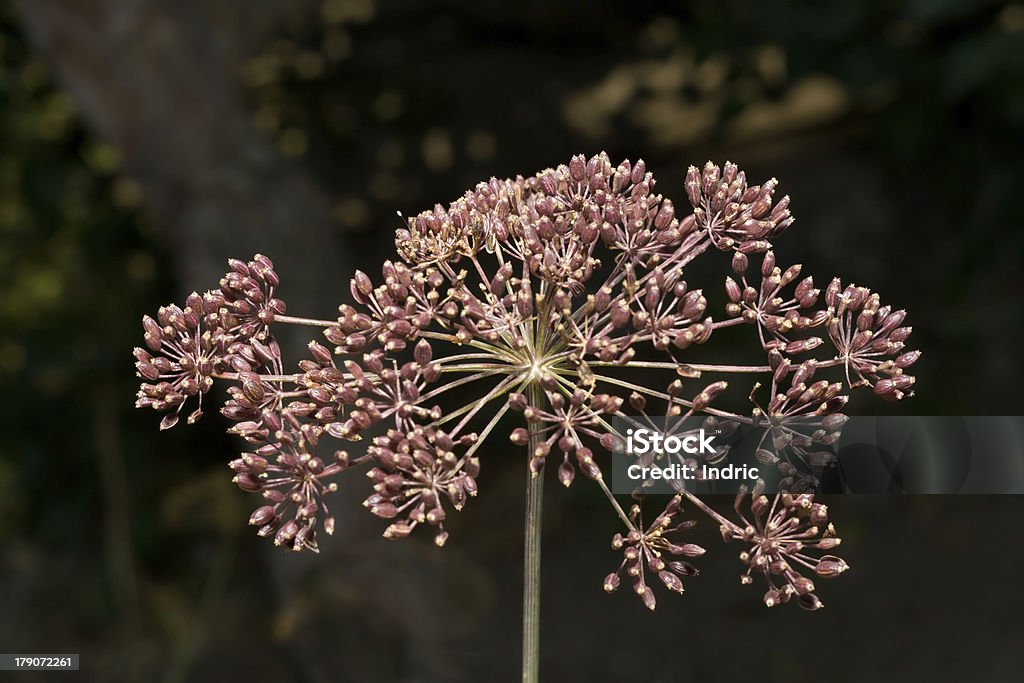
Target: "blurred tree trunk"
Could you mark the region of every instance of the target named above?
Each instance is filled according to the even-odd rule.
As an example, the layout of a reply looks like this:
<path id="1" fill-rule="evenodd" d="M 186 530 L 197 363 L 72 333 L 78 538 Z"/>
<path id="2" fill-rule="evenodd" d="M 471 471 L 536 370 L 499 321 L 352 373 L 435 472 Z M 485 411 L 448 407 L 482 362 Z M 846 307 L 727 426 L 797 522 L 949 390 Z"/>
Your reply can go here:
<path id="1" fill-rule="evenodd" d="M 282 294 L 294 313 L 330 317 L 343 294 L 350 269 L 344 238 L 332 220 L 330 201 L 295 164 L 287 162 L 252 128 L 236 75 L 241 61 L 284 19 L 319 8 L 320 2 L 305 0 L 24 0 L 18 7 L 28 33 L 73 96 L 96 132 L 119 152 L 124 171 L 141 184 L 149 210 L 172 251 L 177 282 L 187 290 L 215 287 L 229 256 L 245 258 L 260 250 L 272 257 L 283 280 Z M 291 643 L 301 654 L 298 661 L 316 662 L 315 652 L 362 633 L 365 614 L 387 614 L 393 630 L 377 634 L 383 642 L 400 638 L 406 651 L 397 658 L 426 677 L 438 671 L 444 602 L 409 590 L 397 601 L 394 586 L 409 586 L 426 565 L 443 566 L 419 545 L 404 544 L 385 553 L 347 554 L 347 590 L 360 597 L 330 616 L 336 628 L 320 632 L 327 642 L 305 634 Z M 330 562 L 367 535 L 370 519 L 351 520 L 344 510 L 358 509 L 353 499 L 337 503 L 342 538 L 333 539 L 320 561 Z M 283 553 L 273 552 L 273 574 L 284 605 L 298 601 L 296 576 L 309 568 Z M 366 674 L 353 671 L 360 659 L 341 659 L 331 674 L 362 681 Z M 301 328 L 291 342 L 313 338 L 317 333 Z M 372 643 L 365 656 L 380 651 L 380 643 Z"/>
<path id="2" fill-rule="evenodd" d="M 284 280 L 284 296 L 312 312 L 331 315 L 348 269 L 340 257 L 344 241 L 331 219 L 330 202 L 295 165 L 287 162 L 252 127 L 236 77 L 240 62 L 282 19 L 320 7 L 318 2 L 270 0 L 24 0 L 18 7 L 29 35 L 69 90 L 96 132 L 119 152 L 125 173 L 141 183 L 149 209 L 175 255 L 173 266 L 183 288 L 198 289 L 214 286 L 229 256 L 243 258 L 263 250 L 275 260 Z"/>

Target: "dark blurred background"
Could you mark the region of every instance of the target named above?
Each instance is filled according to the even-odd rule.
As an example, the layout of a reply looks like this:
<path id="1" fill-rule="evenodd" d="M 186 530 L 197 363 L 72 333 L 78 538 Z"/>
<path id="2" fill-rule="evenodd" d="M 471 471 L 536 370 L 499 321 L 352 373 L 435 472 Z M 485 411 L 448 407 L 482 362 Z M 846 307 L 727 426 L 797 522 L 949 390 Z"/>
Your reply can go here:
<path id="1" fill-rule="evenodd" d="M 822 282 L 834 274 L 880 290 L 884 300 L 909 309 L 919 349 L 917 398 L 881 411 L 911 414 L 1020 414 L 1024 165 L 1024 3 L 961 0 L 631 3 L 328 0 L 27 0 L 0 6 L 0 431 L 0 652 L 79 652 L 89 680 L 459 681 L 517 679 L 523 462 L 502 446 L 486 460 L 480 496 L 452 521 L 449 546 L 437 551 L 425 537 L 385 543 L 380 524 L 359 506 L 367 484 L 354 480 L 338 494 L 339 532 L 319 557 L 280 554 L 244 524 L 254 500 L 231 486 L 226 462 L 238 448 L 217 416 L 158 435 L 156 414 L 135 411 L 131 348 L 141 342 L 141 315 L 190 291 L 214 286 L 227 258 L 265 252 L 276 260 L 291 313 L 331 316 L 355 266 L 372 271 L 389 253 L 398 218 L 453 199 L 482 178 L 534 173 L 579 152 L 645 159 L 664 193 L 682 204 L 685 166 L 732 159 L 756 182 L 777 175 L 798 221 L 775 245 L 781 261 L 801 263 Z M 708 522 L 695 536 L 711 549 L 683 599 L 663 594 L 653 616 L 626 591 L 605 597 L 600 581 L 618 562 L 607 545 L 617 520 L 585 481 L 566 492 L 549 485 L 546 514 L 542 670 L 545 680 L 1011 680 L 1020 676 L 1022 640 L 1019 531 L 1024 502 L 1016 497 L 848 497 L 830 501 L 853 571 L 820 591 L 828 609 L 814 614 L 760 606 L 760 588 L 739 586 L 736 547 L 720 547 Z"/>

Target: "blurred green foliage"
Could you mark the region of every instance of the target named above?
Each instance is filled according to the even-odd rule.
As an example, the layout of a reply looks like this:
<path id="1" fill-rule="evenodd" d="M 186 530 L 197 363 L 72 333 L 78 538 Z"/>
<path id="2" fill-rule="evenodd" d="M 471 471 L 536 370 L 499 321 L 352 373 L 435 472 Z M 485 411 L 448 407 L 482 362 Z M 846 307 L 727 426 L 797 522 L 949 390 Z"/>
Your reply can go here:
<path id="1" fill-rule="evenodd" d="M 97 381 L 123 388 L 128 384 L 119 377 L 127 366 L 122 354 L 135 332 L 135 317 L 122 314 L 150 300 L 159 283 L 159 253 L 139 212 L 141 198 L 137 184 L 118 174 L 117 152 L 86 133 L 71 96 L 57 87 L 48 68 L 32 56 L 9 15 L 0 24 L 0 374 L 4 398 L 2 416 L 4 432 L 12 436 L 0 446 L 3 463 L 17 462 L 16 474 L 7 472 L 0 495 L 0 533 L 38 524 L 40 515 L 61 514 L 51 507 L 26 504 L 40 500 L 57 481 L 71 497 L 94 494 L 92 487 L 72 487 L 76 479 L 94 480 L 89 427 Z M 79 531 L 54 525 L 51 530 L 72 539 Z"/>
<path id="2" fill-rule="evenodd" d="M 339 197 L 339 215 L 350 228 L 390 224 L 393 204 L 430 206 L 434 174 L 475 179 L 484 168 L 515 172 L 509 161 L 545 149 L 550 164 L 580 147 L 631 150 L 666 160 L 693 149 L 786 144 L 823 128 L 857 131 L 857 139 L 890 176 L 917 174 L 932 160 L 932 190 L 963 184 L 966 164 L 987 166 L 973 169 L 996 180 L 1009 170 L 1016 136 L 1007 134 L 1024 123 L 1024 4 L 998 1 L 882 2 L 758 3 L 754 2 L 634 3 L 629 15 L 579 14 L 575 9 L 528 1 L 498 18 L 497 5 L 448 2 L 376 7 L 365 1 L 330 0 L 320 16 L 288 27 L 240 70 L 252 107 L 254 125 L 274 138 L 283 154 L 302 158 Z M 947 193 L 934 192 L 939 202 L 953 200 Z"/>
<path id="3" fill-rule="evenodd" d="M 0 572 L 4 579 L 0 640 L 10 647 L 32 647 L 41 633 L 53 642 L 108 643 L 104 657 L 114 658 L 126 628 L 139 625 L 138 565 L 149 582 L 171 567 L 164 542 L 182 526 L 173 513 L 187 503 L 175 482 L 188 478 L 196 462 L 181 452 L 181 442 L 150 444 L 150 424 L 131 410 L 137 383 L 131 372 L 130 350 L 139 342 L 140 313 L 173 296 L 165 253 L 142 210 L 143 199 L 139 185 L 121 172 L 117 151 L 88 132 L 71 96 L 56 83 L 51 70 L 32 54 L 9 12 L 0 17 L 0 396 L 0 428 L 6 436 L 0 445 Z M 221 478 L 215 497 L 231 505 L 228 482 Z M 131 635 L 143 659 L 149 656 L 144 646 L 146 629 Z M 168 591 L 157 586 L 147 591 L 155 598 Z M 216 511 L 202 501 L 205 516 Z M 151 460 L 127 456 L 146 452 Z"/>

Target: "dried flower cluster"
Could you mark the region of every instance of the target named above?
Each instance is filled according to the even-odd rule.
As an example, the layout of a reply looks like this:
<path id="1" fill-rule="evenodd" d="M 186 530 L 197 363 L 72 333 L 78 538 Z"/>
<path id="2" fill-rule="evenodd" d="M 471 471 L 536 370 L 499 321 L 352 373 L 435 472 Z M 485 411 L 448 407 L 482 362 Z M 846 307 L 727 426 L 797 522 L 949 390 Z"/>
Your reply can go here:
<path id="1" fill-rule="evenodd" d="M 690 205 L 684 212 L 655 190 L 655 180 L 642 161 L 613 165 L 604 153 L 523 178 L 483 182 L 454 202 L 414 216 L 396 233 L 397 260 L 384 262 L 378 278 L 357 270 L 335 320 L 290 317 L 277 295 L 280 281 L 269 258 L 232 262 L 220 288 L 144 318 L 146 347 L 134 353 L 143 383 L 137 405 L 166 412 L 161 428 L 173 426 L 187 399 L 208 393 L 217 379 L 229 383 L 223 412 L 250 450 L 230 463 L 238 486 L 265 498 L 249 522 L 284 548 L 317 550 L 317 529 L 332 533 L 335 525 L 325 501 L 343 470 L 362 469 L 371 482 L 364 506 L 387 523 L 384 536 L 397 539 L 427 526 L 439 546 L 446 542 L 445 518 L 477 494 L 482 444 L 502 433 L 528 451 L 525 463 L 534 478 L 552 469 L 566 487 L 581 473 L 603 491 L 626 529 L 612 540 L 624 561 L 604 582 L 613 591 L 625 574 L 646 606 L 656 606 L 648 574 L 675 593 L 698 570 L 681 558 L 703 555 L 703 548 L 669 539 L 694 524 L 675 521 L 684 496 L 719 522 L 727 539 L 747 543 L 745 581 L 759 574 L 768 582 L 767 605 L 791 601 L 811 609 L 821 606 L 803 569 L 828 578 L 847 569 L 841 559 L 808 555 L 838 545 L 821 506 L 808 493 L 750 496 L 751 517 L 729 522 L 688 491 L 676 496 L 647 528 L 636 505 L 627 515 L 604 481 L 597 447 L 615 439 L 612 418 L 641 415 L 725 417 L 766 428 L 759 458 L 778 465 L 795 492 L 810 490 L 826 457 L 818 450 L 835 441 L 849 392 L 863 386 L 890 400 L 910 396 L 914 380 L 906 372 L 919 355 L 903 348 L 911 328 L 903 326 L 905 313 L 884 305 L 869 289 L 832 282 L 823 295 L 797 265 L 779 266 L 770 243 L 793 223 L 788 197 L 775 198 L 776 180 L 754 186 L 734 164 L 689 169 L 684 190 Z M 765 358 L 763 366 L 684 363 L 687 348 L 744 329 Z M 704 290 L 684 280 L 684 268 L 698 256 L 717 250 L 732 254 L 721 319 L 711 312 Z M 281 324 L 319 326 L 323 336 L 295 368 L 286 368 L 273 332 Z M 750 380 L 737 396 L 749 396 L 749 408 L 731 412 L 723 404 L 735 390 L 736 378 Z M 815 418 L 819 426 L 803 431 L 791 425 L 796 418 Z M 356 443 L 352 457 L 338 442 Z M 505 417 L 520 425 L 503 431 Z"/>
<path id="2" fill-rule="evenodd" d="M 684 589 L 681 578 L 699 574 L 699 570 L 687 561 L 676 559 L 665 560 L 665 556 L 697 558 L 707 552 L 701 546 L 690 543 L 679 545 L 670 540 L 669 536 L 693 528 L 697 522 L 693 520 L 686 520 L 674 525 L 674 518 L 680 511 L 681 496 L 677 495 L 648 528 L 644 528 L 640 505 L 632 506 L 629 518 L 635 527 L 624 536 L 619 532 L 613 537 L 612 548 L 623 551 L 624 559 L 617 570 L 606 577 L 604 587 L 606 591 L 613 592 L 619 587 L 622 573 L 626 573 L 633 581 L 633 589 L 649 609 L 655 609 L 656 599 L 652 590 L 646 583 L 646 570 L 654 573 L 665 587 L 674 592 L 682 593 Z"/>

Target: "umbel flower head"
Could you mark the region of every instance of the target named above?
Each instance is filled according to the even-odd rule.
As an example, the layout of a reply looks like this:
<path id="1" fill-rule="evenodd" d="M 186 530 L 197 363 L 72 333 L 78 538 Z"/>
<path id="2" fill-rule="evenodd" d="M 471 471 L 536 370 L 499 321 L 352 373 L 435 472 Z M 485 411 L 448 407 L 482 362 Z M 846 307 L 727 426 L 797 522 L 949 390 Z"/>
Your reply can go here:
<path id="1" fill-rule="evenodd" d="M 681 496 L 676 495 L 661 514 L 645 529 L 642 520 L 642 512 L 639 505 L 632 506 L 629 519 L 636 526 L 624 536 L 618 532 L 612 539 L 612 548 L 623 551 L 624 559 L 617 570 L 606 577 L 604 587 L 607 592 L 618 590 L 622 574 L 626 574 L 632 581 L 634 591 L 649 609 L 654 610 L 656 606 L 656 598 L 646 579 L 647 571 L 653 573 L 668 590 L 679 593 L 685 591 L 681 578 L 700 574 L 696 568 L 681 557 L 695 558 L 705 554 L 705 549 L 693 543 L 676 544 L 671 537 L 695 526 L 696 521 L 688 520 L 675 524 L 675 518 L 680 510 Z"/>
<path id="2" fill-rule="evenodd" d="M 866 387 L 888 400 L 910 397 L 914 380 L 907 372 L 920 354 L 906 349 L 905 315 L 865 288 L 833 282 L 822 295 L 800 265 L 778 264 L 772 243 L 794 224 L 788 196 L 777 198 L 775 178 L 755 186 L 735 164 L 690 167 L 681 189 L 685 211 L 660 193 L 644 161 L 613 163 L 603 152 L 525 177 L 480 183 L 455 201 L 411 217 L 396 233 L 396 258 L 382 263 L 379 274 L 356 271 L 335 319 L 292 318 L 277 295 L 282 285 L 268 257 L 232 262 L 218 289 L 144 320 L 148 350 L 136 350 L 137 370 L 144 380 L 138 404 L 177 415 L 187 397 L 208 393 L 215 379 L 229 383 L 223 413 L 252 450 L 231 462 L 236 484 L 265 498 L 249 521 L 283 548 L 317 550 L 316 529 L 335 529 L 325 501 L 344 471 L 364 471 L 365 508 L 385 521 L 384 536 L 393 540 L 428 529 L 439 546 L 449 538 L 443 522 L 486 487 L 486 456 L 498 439 L 522 448 L 529 477 L 553 476 L 567 488 L 582 477 L 600 488 L 624 528 L 612 541 L 623 562 L 603 583 L 611 591 L 626 577 L 647 607 L 655 608 L 654 582 L 678 594 L 703 548 L 674 540 L 694 523 L 676 521 L 686 500 L 719 521 L 726 539 L 750 544 L 742 557 L 749 578 L 762 575 L 769 583 L 766 605 L 795 601 L 808 609 L 820 606 L 805 570 L 829 578 L 847 569 L 841 559 L 807 554 L 837 545 L 822 506 L 803 493 L 767 498 L 758 487 L 749 497 L 752 516 L 729 521 L 688 491 L 674 497 L 648 527 L 637 504 L 627 513 L 605 484 L 605 451 L 616 438 L 613 419 L 634 416 L 726 418 L 766 429 L 759 459 L 777 465 L 793 491 L 809 490 L 828 461 L 819 450 L 835 442 L 850 391 Z M 688 363 L 691 346 L 712 344 L 721 335 L 744 335 L 765 360 L 759 365 Z M 719 258 L 725 251 L 724 308 L 712 310 L 706 289 L 686 279 L 687 266 L 698 257 Z M 318 326 L 322 335 L 295 368 L 285 366 L 273 332 L 281 324 Z M 789 426 L 792 420 L 814 417 L 825 425 L 807 435 Z"/>
<path id="3" fill-rule="evenodd" d="M 168 413 L 161 422 L 160 429 L 172 428 L 177 422 L 186 401 L 191 397 L 197 397 L 197 408 L 187 417 L 190 424 L 202 417 L 202 395 L 210 391 L 214 384 L 213 375 L 224 365 L 225 341 L 219 334 L 216 318 L 224 300 L 215 293 L 207 293 L 204 297 L 194 292 L 188 297 L 184 309 L 174 304 L 159 308 L 156 320 L 147 315 L 143 317 L 144 338 L 147 349 L 137 347 L 134 351 L 137 374 L 144 380 L 138 393 L 136 407 L 151 407 Z"/>

